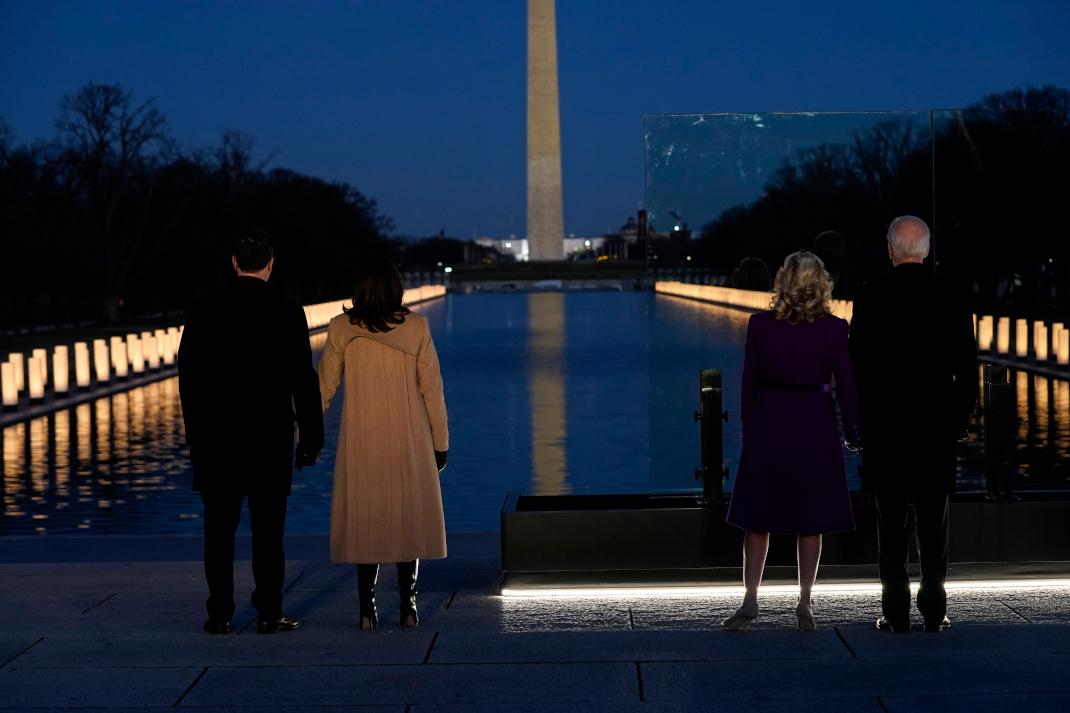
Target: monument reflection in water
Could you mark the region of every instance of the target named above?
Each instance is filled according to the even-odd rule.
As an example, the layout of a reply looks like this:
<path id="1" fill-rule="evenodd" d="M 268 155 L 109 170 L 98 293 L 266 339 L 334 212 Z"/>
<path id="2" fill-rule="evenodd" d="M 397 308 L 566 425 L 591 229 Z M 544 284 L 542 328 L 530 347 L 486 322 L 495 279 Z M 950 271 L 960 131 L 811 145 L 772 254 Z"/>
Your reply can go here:
<path id="1" fill-rule="evenodd" d="M 443 366 L 451 424 L 451 459 L 442 479 L 448 527 L 453 531 L 494 530 L 507 491 L 544 494 L 657 491 L 698 488 L 691 474 L 698 459 L 698 430 L 690 417 L 697 404 L 697 370 L 708 366 L 726 370 L 726 459 L 734 474 L 738 449 L 739 378 L 747 312 L 639 292 L 452 295 L 419 308 L 430 321 Z M 62 533 L 197 534 L 201 529 L 199 496 L 192 492 L 177 386 L 173 378 L 2 429 L 2 534 Z M 1070 489 L 1070 383 L 1017 371 L 1012 377 L 1018 421 L 1016 489 Z M 287 525 L 291 533 L 321 533 L 327 530 L 335 445 L 341 416 L 334 406 L 327 419 L 328 446 L 321 464 L 296 474 Z M 983 451 L 974 436 L 961 456 L 960 489 L 982 490 Z M 313 347 L 322 350 L 324 335 L 313 335 Z"/>
<path id="2" fill-rule="evenodd" d="M 567 476 L 565 387 L 564 383 L 565 307 L 564 295 L 560 293 L 533 293 L 528 296 L 529 312 L 529 373 L 531 412 L 532 467 L 533 473 L 531 493 L 537 495 L 558 495 L 570 492 Z"/>

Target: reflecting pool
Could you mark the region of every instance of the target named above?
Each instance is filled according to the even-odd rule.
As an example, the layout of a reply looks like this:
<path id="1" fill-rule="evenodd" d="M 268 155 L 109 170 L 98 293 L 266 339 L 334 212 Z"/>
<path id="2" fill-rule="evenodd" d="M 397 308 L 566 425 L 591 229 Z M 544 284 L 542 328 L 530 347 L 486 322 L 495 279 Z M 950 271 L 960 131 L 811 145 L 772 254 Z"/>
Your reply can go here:
<path id="1" fill-rule="evenodd" d="M 698 429 L 691 416 L 698 404 L 697 383 L 699 368 L 725 369 L 725 458 L 733 475 L 738 454 L 739 383 L 747 313 L 646 292 L 533 293 L 454 295 L 417 307 L 429 318 L 442 363 L 451 427 L 450 464 L 441 476 L 448 528 L 455 531 L 496 530 L 500 505 L 509 491 L 543 494 L 696 490 L 693 472 L 698 463 Z M 201 502 L 191 489 L 176 377 L 2 429 L 2 535 L 40 533 L 130 534 L 199 533 Z M 1016 454 L 1019 488 L 1070 488 L 1070 384 L 1017 371 L 1012 377 L 1019 419 Z M 327 418 L 327 448 L 319 465 L 296 474 L 287 527 L 293 533 L 326 533 L 341 402 L 338 398 Z M 960 488 L 980 489 L 981 448 L 972 440 L 961 459 Z M 322 332 L 312 337 L 317 354 L 326 339 Z M 850 460 L 849 477 L 855 482 L 855 461 Z"/>

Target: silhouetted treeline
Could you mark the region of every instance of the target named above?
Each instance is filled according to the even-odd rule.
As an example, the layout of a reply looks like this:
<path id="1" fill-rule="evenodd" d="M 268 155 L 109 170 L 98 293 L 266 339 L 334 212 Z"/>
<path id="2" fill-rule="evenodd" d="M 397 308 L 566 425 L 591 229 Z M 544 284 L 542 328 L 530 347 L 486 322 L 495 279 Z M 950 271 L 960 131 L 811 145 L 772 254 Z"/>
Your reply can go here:
<path id="1" fill-rule="evenodd" d="M 932 226 L 937 270 L 954 276 L 974 292 L 977 309 L 1051 313 L 1070 308 L 1070 218 L 1064 206 L 1070 187 L 1066 167 L 1070 162 L 1070 92 L 1053 86 L 992 95 L 962 111 L 933 112 L 920 121 L 900 118 L 883 122 L 845 142 L 808 148 L 784 160 L 755 203 L 729 209 L 703 228 L 693 253 L 699 263 L 730 274 L 745 257 L 759 257 L 774 271 L 789 252 L 806 247 L 820 254 L 837 279 L 837 297 L 851 297 L 858 284 L 888 268 L 884 236 L 889 222 L 899 214 L 915 214 Z"/>
<path id="2" fill-rule="evenodd" d="M 276 242 L 277 264 L 273 282 L 291 298 L 305 302 L 348 295 L 353 265 L 370 249 L 397 251 L 390 239 L 391 221 L 378 213 L 375 202 L 347 184 L 329 182 L 282 168 L 269 169 L 255 158 L 253 139 L 237 131 L 225 132 L 217 146 L 193 151 L 182 150 L 170 136 L 166 118 L 153 100 L 141 101 L 119 86 L 91 83 L 62 99 L 53 140 L 17 145 L 6 123 L 0 120 L 0 232 L 4 236 L 0 293 L 0 328 L 99 320 L 112 321 L 153 313 L 181 310 L 198 294 L 228 279 L 230 248 L 234 237 L 256 225 L 268 231 Z"/>

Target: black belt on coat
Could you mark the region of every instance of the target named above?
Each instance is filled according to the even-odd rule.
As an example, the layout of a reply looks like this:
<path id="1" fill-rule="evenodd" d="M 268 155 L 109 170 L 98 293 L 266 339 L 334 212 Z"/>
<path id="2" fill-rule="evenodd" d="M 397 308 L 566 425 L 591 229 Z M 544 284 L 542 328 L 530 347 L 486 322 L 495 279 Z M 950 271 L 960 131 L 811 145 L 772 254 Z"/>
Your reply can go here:
<path id="1" fill-rule="evenodd" d="M 831 384 L 827 383 L 798 383 L 774 381 L 759 379 L 757 384 L 761 388 L 799 392 L 831 392 Z"/>

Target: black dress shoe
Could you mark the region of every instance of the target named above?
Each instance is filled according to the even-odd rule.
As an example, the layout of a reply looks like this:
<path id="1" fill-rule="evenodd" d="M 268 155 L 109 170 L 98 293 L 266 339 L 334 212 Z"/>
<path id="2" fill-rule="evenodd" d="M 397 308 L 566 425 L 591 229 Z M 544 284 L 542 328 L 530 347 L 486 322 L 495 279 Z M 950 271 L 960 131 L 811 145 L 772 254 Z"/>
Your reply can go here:
<path id="1" fill-rule="evenodd" d="M 259 620 L 257 626 L 257 634 L 272 634 L 282 632 L 298 630 L 302 625 L 302 621 L 298 619 L 284 616 L 280 616 L 277 620 Z"/>
<path id="2" fill-rule="evenodd" d="M 927 632 L 941 632 L 951 628 L 951 623 L 950 621 L 945 615 L 940 622 L 926 622 L 923 629 Z"/>
<path id="3" fill-rule="evenodd" d="M 230 632 L 231 623 L 230 620 L 209 618 L 204 624 L 203 628 L 205 632 L 211 634 L 224 635 Z"/>
<path id="4" fill-rule="evenodd" d="M 881 631 L 893 633 L 909 633 L 910 629 L 909 623 L 894 624 L 884 616 L 880 616 L 876 622 L 876 628 Z"/>

